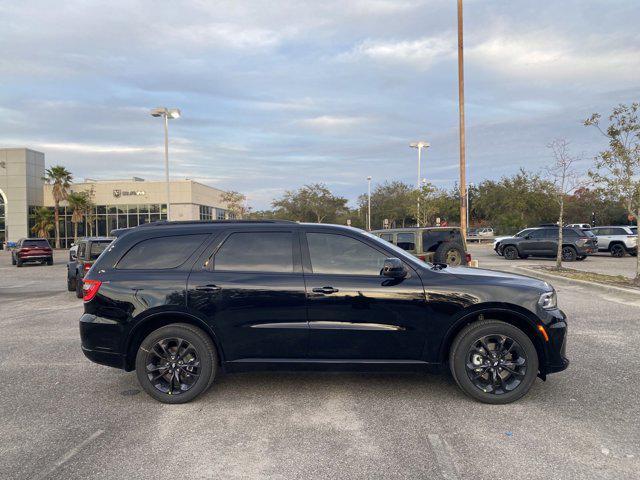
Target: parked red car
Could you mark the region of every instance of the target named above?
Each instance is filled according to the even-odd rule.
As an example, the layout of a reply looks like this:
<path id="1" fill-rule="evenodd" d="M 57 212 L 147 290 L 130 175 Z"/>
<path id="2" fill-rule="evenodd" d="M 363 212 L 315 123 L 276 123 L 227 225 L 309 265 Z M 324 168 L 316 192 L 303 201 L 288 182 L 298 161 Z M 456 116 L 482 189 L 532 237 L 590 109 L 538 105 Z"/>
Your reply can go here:
<path id="1" fill-rule="evenodd" d="M 41 238 L 25 238 L 18 241 L 16 247 L 12 252 L 12 264 L 20 267 L 27 262 L 39 262 L 48 265 L 53 265 L 53 251 L 47 239 Z"/>

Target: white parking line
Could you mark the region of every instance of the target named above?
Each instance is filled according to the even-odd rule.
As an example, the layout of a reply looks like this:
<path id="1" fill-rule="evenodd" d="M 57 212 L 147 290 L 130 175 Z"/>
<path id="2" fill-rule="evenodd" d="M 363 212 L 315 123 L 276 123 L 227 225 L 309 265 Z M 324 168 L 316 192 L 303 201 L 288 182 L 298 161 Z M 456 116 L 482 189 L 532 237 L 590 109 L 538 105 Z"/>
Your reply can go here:
<path id="1" fill-rule="evenodd" d="M 458 480 L 457 474 L 451 455 L 451 450 L 448 444 L 436 434 L 429 434 L 428 437 L 432 449 L 434 453 L 443 478 L 446 480 Z"/>
<path id="2" fill-rule="evenodd" d="M 67 452 L 61 457 L 47 470 L 36 477 L 34 477 L 38 480 L 42 480 L 48 477 L 52 474 L 59 468 L 71 459 L 81 451 L 85 447 L 94 440 L 105 432 L 102 430 L 98 430 L 79 444 Z"/>

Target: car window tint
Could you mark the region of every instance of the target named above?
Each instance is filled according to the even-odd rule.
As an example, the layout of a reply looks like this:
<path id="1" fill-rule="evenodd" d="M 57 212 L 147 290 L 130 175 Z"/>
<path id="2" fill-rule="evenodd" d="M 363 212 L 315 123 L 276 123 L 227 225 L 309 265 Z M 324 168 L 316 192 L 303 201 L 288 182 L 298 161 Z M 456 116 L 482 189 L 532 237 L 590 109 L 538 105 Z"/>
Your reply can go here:
<path id="1" fill-rule="evenodd" d="M 533 230 L 530 232 L 528 234 L 530 238 L 535 239 L 543 238 L 544 237 L 544 233 L 543 229 L 538 229 L 540 230 Z"/>
<path id="2" fill-rule="evenodd" d="M 564 228 L 563 231 L 563 236 L 566 238 L 577 238 L 581 236 L 585 236 L 586 235 L 580 233 L 576 230 L 572 228 Z"/>
<path id="3" fill-rule="evenodd" d="M 249 232 L 245 233 L 233 233 L 225 241 L 216 254 L 214 260 L 214 270 L 258 272 L 293 272 L 294 268 L 293 261 L 293 236 L 291 232 Z"/>
<path id="4" fill-rule="evenodd" d="M 50 246 L 47 240 L 24 240 L 22 246 L 24 247 L 45 248 L 50 248 Z"/>
<path id="5" fill-rule="evenodd" d="M 611 235 L 611 229 L 607 228 L 601 228 L 597 231 L 599 232 L 598 235 L 606 236 L 607 235 Z"/>
<path id="6" fill-rule="evenodd" d="M 339 234 L 307 233 L 307 239 L 313 272 L 319 274 L 379 275 L 384 263 L 386 256 L 368 245 L 354 238 Z"/>
<path id="7" fill-rule="evenodd" d="M 624 229 L 620 228 L 612 228 L 611 231 L 612 231 L 611 235 L 626 235 L 627 233 Z"/>
<path id="8" fill-rule="evenodd" d="M 93 242 L 91 243 L 90 252 L 90 260 L 96 260 L 103 251 L 108 247 L 111 242 L 109 241 L 102 241 L 98 242 Z"/>
<path id="9" fill-rule="evenodd" d="M 205 240 L 209 236 L 204 234 L 198 235 L 178 235 L 154 238 L 142 241 L 133 246 L 118 263 L 117 269 L 168 269 L 175 268 L 183 264 Z"/>
<path id="10" fill-rule="evenodd" d="M 415 251 L 415 233 L 398 233 L 396 237 L 396 242 L 397 246 L 405 250 L 410 251 Z"/>
<path id="11" fill-rule="evenodd" d="M 78 258 L 82 258 L 85 252 L 86 248 L 86 244 L 87 243 L 83 242 L 79 244 L 77 254 Z"/>
<path id="12" fill-rule="evenodd" d="M 381 234 L 380 237 L 381 238 L 384 240 L 389 241 L 387 242 L 393 243 L 393 234 Z"/>

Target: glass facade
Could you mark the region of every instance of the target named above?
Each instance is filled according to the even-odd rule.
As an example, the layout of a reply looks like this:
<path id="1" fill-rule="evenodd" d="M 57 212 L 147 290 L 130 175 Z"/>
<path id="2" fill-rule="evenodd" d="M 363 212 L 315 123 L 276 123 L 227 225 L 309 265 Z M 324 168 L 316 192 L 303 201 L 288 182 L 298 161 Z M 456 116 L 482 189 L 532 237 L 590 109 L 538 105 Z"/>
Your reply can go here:
<path id="1" fill-rule="evenodd" d="M 78 237 L 87 236 L 108 236 L 113 229 L 134 227 L 142 224 L 167 219 L 166 204 L 141 204 L 137 205 L 97 205 L 92 214 L 84 218 L 82 222 L 78 223 Z M 61 206 L 59 210 L 61 248 L 69 248 L 74 240 L 74 224 L 71 220 L 73 210 L 69 207 Z M 35 223 L 34 216 L 35 212 L 39 207 L 35 206 L 29 206 L 29 232 Z M 55 208 L 49 207 L 52 213 Z"/>
<path id="2" fill-rule="evenodd" d="M 225 220 L 227 217 L 227 212 L 226 210 L 214 207 L 202 205 L 199 205 L 199 220 Z M 228 216 L 230 219 L 234 218 L 233 214 Z"/>
<path id="3" fill-rule="evenodd" d="M 0 248 L 4 248 L 4 246 L 6 235 L 6 207 L 3 196 L 0 193 Z"/>

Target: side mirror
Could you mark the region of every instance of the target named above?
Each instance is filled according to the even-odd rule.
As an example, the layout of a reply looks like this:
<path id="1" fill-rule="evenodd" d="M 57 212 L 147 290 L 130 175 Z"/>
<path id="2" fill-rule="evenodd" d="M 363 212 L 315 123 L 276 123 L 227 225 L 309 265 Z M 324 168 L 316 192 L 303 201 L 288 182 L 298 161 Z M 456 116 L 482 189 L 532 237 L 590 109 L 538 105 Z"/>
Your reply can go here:
<path id="1" fill-rule="evenodd" d="M 408 272 L 403 263 L 399 258 L 391 257 L 393 258 L 386 258 L 384 262 L 381 274 L 386 277 L 393 278 L 397 279 L 406 277 Z"/>

